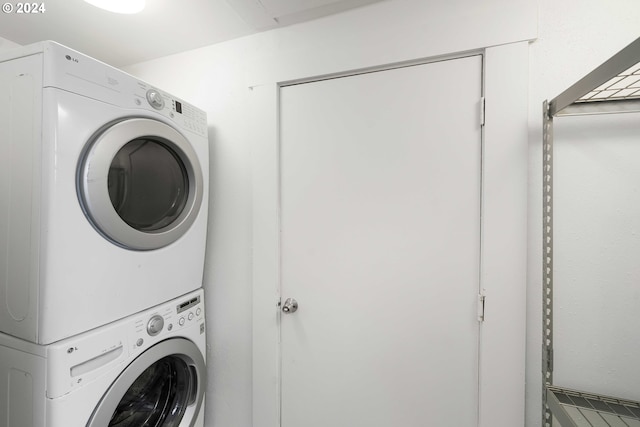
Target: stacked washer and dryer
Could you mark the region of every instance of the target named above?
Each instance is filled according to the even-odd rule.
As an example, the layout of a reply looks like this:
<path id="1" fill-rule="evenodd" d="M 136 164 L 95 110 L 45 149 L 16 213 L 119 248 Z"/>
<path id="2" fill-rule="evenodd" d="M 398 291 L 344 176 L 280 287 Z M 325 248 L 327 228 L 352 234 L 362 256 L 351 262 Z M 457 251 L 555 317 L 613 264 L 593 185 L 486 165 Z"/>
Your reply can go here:
<path id="1" fill-rule="evenodd" d="M 206 378 L 205 306 L 202 285 L 208 206 L 208 149 L 206 113 L 121 71 L 55 43 L 44 42 L 0 54 L 0 427 L 202 427 Z"/>

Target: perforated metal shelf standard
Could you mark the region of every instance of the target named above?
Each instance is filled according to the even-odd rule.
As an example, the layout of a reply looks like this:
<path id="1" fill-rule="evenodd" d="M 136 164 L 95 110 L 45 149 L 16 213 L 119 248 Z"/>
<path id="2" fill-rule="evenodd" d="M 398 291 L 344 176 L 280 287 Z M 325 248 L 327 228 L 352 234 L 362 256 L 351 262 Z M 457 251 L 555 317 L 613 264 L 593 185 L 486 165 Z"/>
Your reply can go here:
<path id="1" fill-rule="evenodd" d="M 547 387 L 547 398 L 548 404 L 553 414 L 563 427 L 640 427 L 640 402 L 631 401 L 556 387 Z"/>
<path id="2" fill-rule="evenodd" d="M 543 313 L 542 317 L 543 339 L 542 346 L 543 416 L 542 423 L 543 427 L 551 427 L 553 423 L 553 416 L 565 427 L 640 427 L 640 403 L 558 388 L 554 384 L 554 340 L 553 336 L 554 322 L 553 303 L 554 297 L 553 256 L 553 126 L 555 117 L 575 115 L 636 112 L 640 112 L 640 37 L 552 100 L 543 102 L 543 252 L 542 256 L 543 276 Z"/>

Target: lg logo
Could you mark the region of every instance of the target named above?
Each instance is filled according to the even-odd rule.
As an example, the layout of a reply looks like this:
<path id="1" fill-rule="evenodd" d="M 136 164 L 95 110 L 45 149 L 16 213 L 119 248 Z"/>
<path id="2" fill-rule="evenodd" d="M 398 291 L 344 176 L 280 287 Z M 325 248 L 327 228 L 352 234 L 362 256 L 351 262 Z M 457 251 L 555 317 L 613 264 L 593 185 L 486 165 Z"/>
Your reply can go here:
<path id="1" fill-rule="evenodd" d="M 79 62 L 77 58 L 74 58 L 69 55 L 66 55 L 65 58 L 70 61 L 77 63 Z"/>

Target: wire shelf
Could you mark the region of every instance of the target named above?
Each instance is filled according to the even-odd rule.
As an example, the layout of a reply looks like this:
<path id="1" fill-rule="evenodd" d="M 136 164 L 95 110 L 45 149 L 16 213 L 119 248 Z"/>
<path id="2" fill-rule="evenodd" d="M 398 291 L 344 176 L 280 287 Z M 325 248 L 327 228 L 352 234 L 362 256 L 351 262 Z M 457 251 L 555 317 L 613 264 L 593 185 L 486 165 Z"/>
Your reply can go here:
<path id="1" fill-rule="evenodd" d="M 548 103 L 550 116 L 634 112 L 640 112 L 640 37 Z"/>
<path id="2" fill-rule="evenodd" d="M 640 402 L 638 402 L 556 387 L 547 387 L 547 402 L 552 413 L 563 427 L 640 427 Z"/>
<path id="3" fill-rule="evenodd" d="M 640 63 L 639 63 L 613 77 L 595 89 L 579 98 L 575 103 L 608 101 L 617 100 L 636 99 L 640 99 Z"/>

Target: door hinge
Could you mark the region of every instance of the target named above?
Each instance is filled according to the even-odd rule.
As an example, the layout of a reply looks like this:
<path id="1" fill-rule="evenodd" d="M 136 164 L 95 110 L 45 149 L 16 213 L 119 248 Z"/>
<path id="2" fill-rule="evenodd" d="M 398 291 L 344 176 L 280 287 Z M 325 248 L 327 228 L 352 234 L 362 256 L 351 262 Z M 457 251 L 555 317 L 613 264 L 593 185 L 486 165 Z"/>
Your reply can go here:
<path id="1" fill-rule="evenodd" d="M 486 108 L 485 106 L 486 102 L 485 101 L 485 97 L 481 97 L 480 102 L 480 125 L 483 126 L 485 125 L 485 112 Z"/>
<path id="2" fill-rule="evenodd" d="M 479 322 L 483 322 L 485 319 L 485 302 L 486 298 L 485 295 L 479 294 L 478 293 L 477 310 L 477 318 Z"/>

